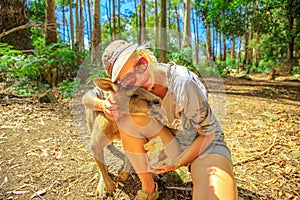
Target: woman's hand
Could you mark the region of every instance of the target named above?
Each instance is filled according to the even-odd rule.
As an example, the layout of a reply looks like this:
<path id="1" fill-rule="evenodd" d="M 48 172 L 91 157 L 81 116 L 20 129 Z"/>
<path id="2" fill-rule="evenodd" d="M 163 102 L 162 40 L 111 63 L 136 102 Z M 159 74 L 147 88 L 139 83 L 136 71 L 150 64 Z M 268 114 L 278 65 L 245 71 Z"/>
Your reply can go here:
<path id="1" fill-rule="evenodd" d="M 181 166 L 180 163 L 176 162 L 173 162 L 167 165 L 165 165 L 155 169 L 151 168 L 150 171 L 151 173 L 160 174 L 167 172 L 172 171 L 180 167 Z"/>
<path id="2" fill-rule="evenodd" d="M 107 98 L 104 103 L 104 111 L 103 111 L 106 117 L 111 120 L 115 121 L 116 120 L 120 117 L 119 107 L 115 101 L 109 98 Z"/>

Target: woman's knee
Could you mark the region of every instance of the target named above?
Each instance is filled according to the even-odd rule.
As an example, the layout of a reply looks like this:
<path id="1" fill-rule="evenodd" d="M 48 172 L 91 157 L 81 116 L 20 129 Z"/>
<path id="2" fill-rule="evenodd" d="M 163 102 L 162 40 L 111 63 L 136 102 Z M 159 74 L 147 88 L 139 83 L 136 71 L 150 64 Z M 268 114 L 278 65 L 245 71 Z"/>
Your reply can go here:
<path id="1" fill-rule="evenodd" d="M 193 185 L 194 185 L 193 199 L 237 199 L 237 190 L 231 164 L 228 159 L 221 155 L 215 154 L 209 154 L 204 158 L 198 158 L 192 162 L 191 167 Z"/>

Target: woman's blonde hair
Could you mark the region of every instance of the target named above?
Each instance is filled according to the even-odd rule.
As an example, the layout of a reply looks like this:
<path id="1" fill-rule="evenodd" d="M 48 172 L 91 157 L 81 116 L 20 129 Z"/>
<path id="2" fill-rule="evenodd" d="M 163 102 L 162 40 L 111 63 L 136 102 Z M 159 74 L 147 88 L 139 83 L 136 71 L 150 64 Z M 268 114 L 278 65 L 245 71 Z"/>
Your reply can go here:
<path id="1" fill-rule="evenodd" d="M 146 43 L 145 43 L 141 45 L 136 49 L 136 53 L 140 55 L 145 57 L 148 61 L 149 64 L 152 65 L 158 63 L 157 59 L 154 54 L 149 48 L 149 45 Z"/>

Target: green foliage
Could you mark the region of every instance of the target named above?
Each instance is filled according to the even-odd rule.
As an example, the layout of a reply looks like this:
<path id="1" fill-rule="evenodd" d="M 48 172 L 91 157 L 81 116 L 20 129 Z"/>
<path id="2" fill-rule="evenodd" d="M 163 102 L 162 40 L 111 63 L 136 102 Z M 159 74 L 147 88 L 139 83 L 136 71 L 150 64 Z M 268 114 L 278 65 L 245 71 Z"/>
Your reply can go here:
<path id="1" fill-rule="evenodd" d="M 222 72 L 224 72 L 221 68 L 220 66 L 219 68 L 212 62 L 208 63 L 202 62 L 195 66 L 195 67 L 197 71 L 197 73 L 198 73 L 203 77 L 219 77 L 221 74 L 221 76 L 225 76 L 227 74 Z"/>
<path id="2" fill-rule="evenodd" d="M 65 79 L 72 78 L 75 76 L 78 69 L 78 56 L 67 45 L 61 44 L 53 44 L 48 46 L 44 46 L 41 42 L 37 47 L 38 47 L 33 55 L 29 55 L 23 54 L 19 51 L 13 49 L 13 47 L 6 44 L 0 44 L 0 73 L 3 73 L 5 76 L 5 81 L 11 83 L 10 91 L 14 91 L 19 94 L 28 95 L 38 92 L 39 89 L 49 88 L 49 85 L 57 84 Z M 55 76 L 55 79 L 48 79 L 54 76 Z"/>
<path id="3" fill-rule="evenodd" d="M 293 68 L 293 72 L 297 74 L 300 74 L 300 67 L 298 66 L 294 66 Z"/>
<path id="4" fill-rule="evenodd" d="M 171 52 L 169 56 L 170 56 L 170 60 L 171 60 L 180 65 L 187 66 L 185 67 L 192 68 L 192 49 L 190 47 L 186 47 L 177 52 Z"/>
<path id="5" fill-rule="evenodd" d="M 26 7 L 26 14 L 29 20 L 32 21 L 37 22 L 35 21 L 41 22 L 45 22 L 45 18 L 46 2 L 45 0 L 37 0 L 33 1 L 25 1 L 27 2 Z"/>
<path id="6" fill-rule="evenodd" d="M 87 82 L 87 84 L 93 83 L 92 82 L 95 78 L 102 77 L 108 78 L 107 74 L 106 73 L 103 68 L 104 67 L 96 67 L 93 71 L 92 69 L 89 77 L 86 82 Z"/>
<path id="7" fill-rule="evenodd" d="M 72 98 L 72 97 L 74 93 L 75 88 L 78 88 L 80 83 L 80 80 L 77 78 L 76 78 L 72 81 L 68 79 L 67 79 L 62 82 L 58 84 L 58 90 L 59 90 L 62 97 L 63 98 Z"/>

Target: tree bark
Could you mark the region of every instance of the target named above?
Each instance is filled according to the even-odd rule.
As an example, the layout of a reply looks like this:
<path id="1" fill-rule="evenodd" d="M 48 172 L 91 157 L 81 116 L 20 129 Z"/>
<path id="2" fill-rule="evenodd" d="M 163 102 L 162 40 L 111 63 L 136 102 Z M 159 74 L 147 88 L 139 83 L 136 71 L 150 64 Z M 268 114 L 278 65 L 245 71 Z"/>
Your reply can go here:
<path id="1" fill-rule="evenodd" d="M 195 37 L 195 64 L 197 65 L 199 62 L 199 41 L 198 26 L 198 21 L 196 13 L 196 9 L 194 7 L 193 12 L 194 10 L 193 14 L 194 12 L 193 19 L 194 23 Z"/>
<path id="2" fill-rule="evenodd" d="M 84 20 L 83 11 L 83 7 L 85 4 L 85 0 L 80 0 L 80 5 L 79 3 L 80 9 L 79 7 L 80 18 L 79 35 L 79 50 L 84 50 Z"/>
<path id="3" fill-rule="evenodd" d="M 180 25 L 180 21 L 179 10 L 177 6 L 175 6 L 176 17 L 177 23 L 177 30 L 178 44 L 178 50 L 182 49 L 181 48 L 181 34 Z"/>
<path id="4" fill-rule="evenodd" d="M 161 62 L 165 62 L 167 61 L 166 57 L 167 51 L 167 39 L 166 22 L 166 0 L 161 0 L 161 26 L 160 33 L 161 31 L 160 44 L 160 54 L 159 61 Z"/>
<path id="5" fill-rule="evenodd" d="M 121 34 L 120 35 L 121 30 L 121 18 L 120 11 L 121 13 L 120 5 L 121 7 L 120 3 L 120 0 L 118 0 L 118 33 L 119 33 L 118 37 L 120 40 Z"/>
<path id="6" fill-rule="evenodd" d="M 155 47 L 156 49 L 159 45 L 159 23 L 158 8 L 158 4 L 157 0 L 154 1 L 155 9 Z"/>
<path id="7" fill-rule="evenodd" d="M 233 35 L 231 41 L 231 59 L 235 59 L 236 55 L 235 54 L 235 35 Z"/>
<path id="8" fill-rule="evenodd" d="M 190 5 L 191 1 L 189 0 L 184 0 L 184 25 L 183 42 L 182 46 L 183 48 L 186 47 L 191 47 L 191 39 L 190 41 L 191 36 L 190 17 Z"/>
<path id="9" fill-rule="evenodd" d="M 140 17 L 141 15 L 140 22 L 140 38 L 141 38 L 140 42 L 141 44 L 145 42 L 146 40 L 146 28 L 145 13 L 145 0 L 141 0 L 140 7 L 140 13 L 141 11 Z"/>
<path id="10" fill-rule="evenodd" d="M 55 11 L 55 1 L 53 0 L 46 0 L 46 26 L 45 30 L 46 40 L 46 45 L 48 45 L 52 43 L 57 43 L 57 29 Z"/>
<path id="11" fill-rule="evenodd" d="M 89 25 L 89 36 L 92 37 L 92 15 L 91 8 L 91 4 L 90 0 L 87 0 L 88 9 L 88 13 L 89 21 L 88 19 L 89 23 L 88 21 Z M 90 45 L 90 50 L 92 48 L 90 44 L 89 47 Z"/>
<path id="12" fill-rule="evenodd" d="M 7 32 L 14 28 L 27 24 L 28 21 L 25 12 L 25 6 L 24 1 L 14 0 L 0 0 L 0 34 Z M 29 28 L 26 28 L 11 32 L 10 34 L 3 34 L 3 38 L 0 38 L 0 42 L 9 44 L 10 45 L 14 46 L 15 49 L 22 50 L 27 50 L 32 49 L 32 42 L 30 37 Z"/>
<path id="13" fill-rule="evenodd" d="M 72 0 L 69 1 L 70 15 L 70 24 L 71 40 L 71 46 L 73 50 L 74 48 L 75 41 L 74 32 L 74 26 L 73 11 L 73 7 L 72 2 L 73 4 Z"/>
<path id="14" fill-rule="evenodd" d="M 223 33 L 222 35 L 223 43 L 223 61 L 225 61 L 227 57 L 227 51 L 226 53 L 227 48 L 226 41 L 226 37 Z"/>
<path id="15" fill-rule="evenodd" d="M 115 4 L 115 0 L 112 0 L 112 40 L 116 40 L 116 19 Z"/>
<path id="16" fill-rule="evenodd" d="M 95 0 L 94 3 L 94 28 L 92 34 L 92 52 L 91 59 L 93 64 L 99 64 L 101 61 L 101 28 L 100 21 L 101 11 L 100 0 Z"/>

